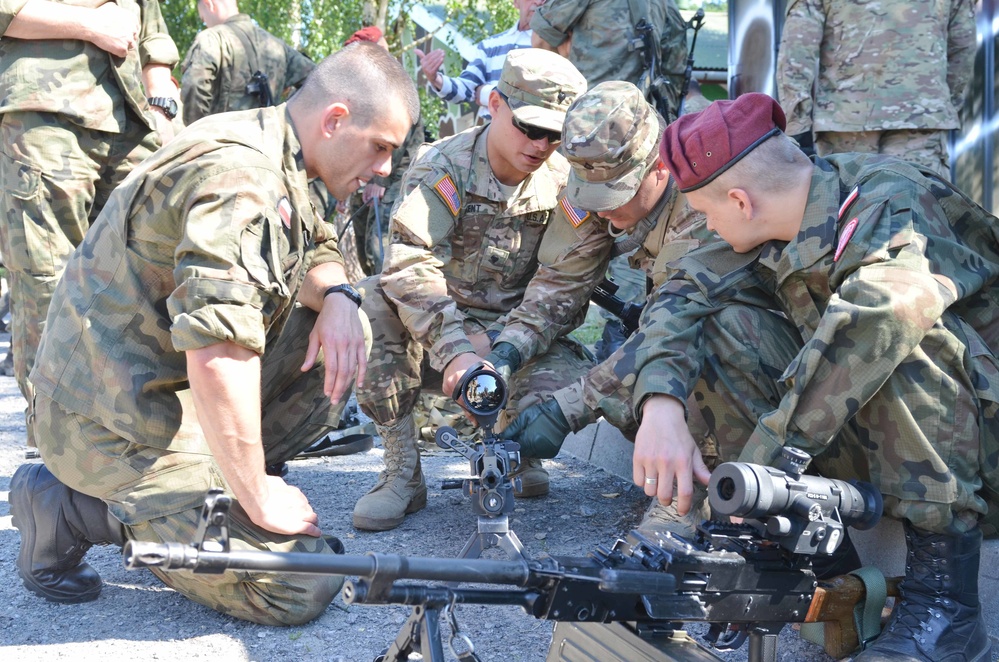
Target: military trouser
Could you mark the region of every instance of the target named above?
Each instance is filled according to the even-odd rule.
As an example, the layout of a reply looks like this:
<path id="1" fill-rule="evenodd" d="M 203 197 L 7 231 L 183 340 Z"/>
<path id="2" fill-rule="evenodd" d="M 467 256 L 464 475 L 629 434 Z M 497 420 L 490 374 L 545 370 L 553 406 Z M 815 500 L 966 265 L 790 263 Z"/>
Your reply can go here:
<path id="1" fill-rule="evenodd" d="M 205 494 L 214 486 L 232 494 L 197 424 L 190 391 L 182 391 L 177 394 L 184 406 L 184 417 L 173 439 L 157 440 L 184 448 L 180 451 L 144 445 L 141 439 L 124 439 L 95 422 L 68 410 L 42 394 L 36 395 L 36 428 L 39 447 L 47 467 L 68 487 L 106 501 L 112 514 L 124 523 L 128 540 L 187 543 L 194 539 Z M 322 435 L 334 430 L 346 400 L 333 407 L 323 392 L 324 366 L 321 362 L 305 373 L 300 372 L 316 313 L 296 307 L 278 341 L 262 356 L 262 433 L 267 465 L 289 460 Z M 163 582 L 187 597 L 223 613 L 254 622 L 272 625 L 303 624 L 322 612 L 342 586 L 342 576 L 280 574 L 248 571 L 228 571 L 222 574 L 167 573 L 153 569 Z M 279 535 L 252 524 L 241 507 L 234 500 L 230 520 L 230 549 L 332 554 L 322 538 Z"/>
<path id="2" fill-rule="evenodd" d="M 370 321 L 374 341 L 363 387 L 357 389 L 357 399 L 362 410 L 378 424 L 384 424 L 413 411 L 423 385 L 432 386 L 439 377 L 425 364 L 423 347 L 412 337 L 399 318 L 395 308 L 385 297 L 377 276 L 363 280 L 357 287 L 365 294 L 364 310 Z M 561 338 L 552 344 L 547 352 L 530 360 L 513 375 L 508 385 L 509 397 L 506 408 L 495 429 L 502 429 L 521 411 L 540 401 L 541 397 L 575 381 L 587 373 L 593 364 L 584 347 L 569 338 Z M 465 334 L 485 333 L 487 324 L 468 316 L 464 322 Z"/>
<path id="3" fill-rule="evenodd" d="M 948 140 L 949 131 L 944 129 L 901 129 L 897 130 L 857 132 L 817 132 L 815 138 L 816 151 L 820 156 L 852 152 L 882 154 L 894 156 L 936 173 L 946 181 L 950 181 L 950 170 Z"/>
<path id="4" fill-rule="evenodd" d="M 997 363 L 973 329 L 951 315 L 951 330 L 938 323 L 906 360 L 901 363 L 872 398 L 861 407 L 823 451 L 815 455 L 813 463 L 822 476 L 846 480 L 857 479 L 870 482 L 883 494 L 885 515 L 907 520 L 922 531 L 957 535 L 974 527 L 982 515 L 990 514 L 982 523 L 986 535 L 996 534 L 999 475 L 999 411 L 988 386 L 999 384 Z M 711 347 L 704 373 L 705 388 L 694 393 L 724 459 L 734 459 L 733 451 L 744 446 L 760 417 L 778 408 L 790 385 L 782 379 L 781 365 L 789 366 L 799 352 L 790 340 L 795 334 L 789 323 L 755 326 L 750 318 L 738 319 L 750 310 L 732 306 L 709 320 L 704 333 Z M 751 355 L 756 350 L 762 357 L 755 367 Z M 774 343 L 780 333 L 787 340 Z"/>
<path id="5" fill-rule="evenodd" d="M 15 376 L 20 390 L 29 403 L 27 432 L 29 445 L 33 445 L 30 406 L 32 399 L 28 376 L 32 367 L 53 291 L 70 255 L 79 244 L 114 189 L 133 168 L 159 147 L 158 135 L 129 110 L 126 130 L 117 134 L 83 128 L 69 123 L 59 114 L 11 111 L 0 116 L 0 177 L 4 215 L 0 227 L 0 251 L 4 258 L 11 290 L 12 342 Z"/>

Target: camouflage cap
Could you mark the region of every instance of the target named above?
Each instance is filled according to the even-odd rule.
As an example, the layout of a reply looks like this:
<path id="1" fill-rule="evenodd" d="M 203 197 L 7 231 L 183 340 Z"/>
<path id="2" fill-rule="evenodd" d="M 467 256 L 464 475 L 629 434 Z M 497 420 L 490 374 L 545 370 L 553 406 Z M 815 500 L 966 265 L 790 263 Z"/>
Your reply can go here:
<path id="1" fill-rule="evenodd" d="M 634 197 L 644 177 L 650 156 L 656 151 L 659 135 L 659 117 L 637 86 L 625 81 L 608 81 L 599 84 L 578 98 L 567 113 L 563 130 L 563 151 L 571 166 L 566 195 L 571 204 L 595 212 L 617 209 Z"/>
<path id="2" fill-rule="evenodd" d="M 561 131 L 567 109 L 586 88 L 586 80 L 568 60 L 558 54 L 540 49 L 527 48 L 511 50 L 505 61 L 497 88 L 506 98 L 514 116 L 521 122 L 553 131 Z"/>

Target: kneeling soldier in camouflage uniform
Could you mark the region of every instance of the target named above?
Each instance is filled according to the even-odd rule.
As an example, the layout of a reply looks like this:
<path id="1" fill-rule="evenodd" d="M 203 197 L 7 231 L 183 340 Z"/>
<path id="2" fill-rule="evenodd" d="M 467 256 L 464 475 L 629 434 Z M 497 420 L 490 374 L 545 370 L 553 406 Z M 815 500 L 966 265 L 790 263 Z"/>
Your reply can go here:
<path id="1" fill-rule="evenodd" d="M 539 267 L 539 246 L 551 219 L 569 166 L 555 153 L 566 109 L 585 88 L 585 80 L 567 60 L 553 53 L 523 48 L 508 55 L 498 86 L 490 95 L 492 122 L 424 147 L 403 180 L 403 194 L 392 212 L 392 239 L 381 275 L 364 280 L 358 287 L 365 293 L 364 311 L 370 319 L 374 341 L 366 384 L 358 390 L 358 403 L 377 425 L 384 444 L 386 467 L 373 489 L 358 501 L 353 514 L 355 527 L 370 530 L 389 530 L 426 505 L 426 487 L 420 464 L 413 410 L 422 386 L 441 388 L 449 396 L 465 371 L 485 358 L 510 377 L 510 412 L 528 406 L 537 393 L 548 393 L 580 377 L 592 364 L 584 349 L 565 336 L 581 322 L 592 284 L 566 281 Z M 519 497 L 547 494 L 550 480 L 539 460 L 527 457 L 521 466 Z M 574 247 L 566 244 L 564 253 L 573 254 Z"/>
<path id="2" fill-rule="evenodd" d="M 334 195 L 347 197 L 363 181 L 389 172 L 391 151 L 402 143 L 419 110 L 415 87 L 399 64 L 375 44 L 355 44 L 324 60 L 289 104 L 205 118 L 144 162 L 115 192 L 68 265 L 56 292 L 32 377 L 36 392 L 38 446 L 45 463 L 20 466 L 10 482 L 11 513 L 22 538 L 17 567 L 28 589 L 54 602 L 80 602 L 97 598 L 102 580 L 81 558 L 92 544 L 193 539 L 206 492 L 217 486 L 234 495 L 229 539 L 233 549 L 332 553 L 339 542 L 321 537 L 317 516 L 300 490 L 265 472 L 265 466 L 286 460 L 335 427 L 354 376 L 364 379 L 365 341 L 358 294 L 346 283 L 335 237 L 310 204 L 307 179 L 319 176 Z M 340 589 L 343 577 L 231 571 L 216 575 L 156 572 L 163 582 L 195 601 L 235 617 L 272 625 L 302 624 L 321 613 Z"/>
<path id="3" fill-rule="evenodd" d="M 635 86 L 622 80 L 602 83 L 583 94 L 568 110 L 563 133 L 565 152 L 571 167 L 563 209 L 573 210 L 573 215 L 561 214 L 552 222 L 579 234 L 596 226 L 602 234 L 628 232 L 629 242 L 607 240 L 603 245 L 606 251 L 635 251 L 630 263 L 659 287 L 669 275 L 666 265 L 714 238 L 705 225 L 703 214 L 691 210 L 659 158 L 658 145 L 666 124 Z M 736 459 L 742 447 L 740 443 L 753 429 L 742 417 L 726 413 L 743 410 L 760 415 L 770 410 L 769 402 L 775 395 L 773 382 L 801 343 L 795 330 L 779 316 L 752 305 L 738 305 L 709 317 L 712 331 L 703 335 L 711 347 L 700 369 L 702 374 L 689 400 L 691 432 L 711 455 L 719 454 L 721 461 Z M 554 457 L 568 433 L 578 431 L 601 416 L 632 437 L 641 418 L 634 401 L 636 352 L 642 347 L 646 325 L 656 321 L 644 316 L 637 331 L 615 352 L 581 379 L 555 392 L 552 398 L 525 410 L 502 434 L 521 443 L 523 452 L 544 458 Z M 677 504 L 654 498 L 639 529 L 647 533 L 670 531 L 688 535 L 709 515 L 703 487 L 690 483 L 680 483 Z M 661 493 L 656 481 L 647 482 L 636 471 L 635 481 L 652 498 Z M 768 338 L 775 351 L 768 351 L 761 339 Z M 727 396 L 732 391 L 742 395 L 737 400 Z M 717 423 L 709 431 L 704 419 Z"/>
<path id="4" fill-rule="evenodd" d="M 885 514 L 902 520 L 907 546 L 906 573 L 887 630 L 854 659 L 865 662 L 895 660 L 986 660 L 991 646 L 977 595 L 982 532 L 995 534 L 999 509 L 999 221 L 937 175 L 891 157 L 853 154 L 806 158 L 783 132 L 786 121 L 779 105 L 766 95 L 748 94 L 675 121 L 665 132 L 660 155 L 691 206 L 705 213 L 708 226 L 724 239 L 676 261 L 674 276 L 659 289 L 657 324 L 649 328 L 637 375 L 673 384 L 663 395 L 640 389 L 635 400 L 645 397 L 641 432 L 656 442 L 641 460 L 643 476 L 662 480 L 699 471 L 696 446 L 683 425 L 683 404 L 692 381 L 691 358 L 700 355 L 707 316 L 750 294 L 787 315 L 806 341 L 778 380 L 781 395 L 747 438 L 740 460 L 768 464 L 787 446 L 808 452 L 830 478 L 870 480 L 883 493 Z"/>

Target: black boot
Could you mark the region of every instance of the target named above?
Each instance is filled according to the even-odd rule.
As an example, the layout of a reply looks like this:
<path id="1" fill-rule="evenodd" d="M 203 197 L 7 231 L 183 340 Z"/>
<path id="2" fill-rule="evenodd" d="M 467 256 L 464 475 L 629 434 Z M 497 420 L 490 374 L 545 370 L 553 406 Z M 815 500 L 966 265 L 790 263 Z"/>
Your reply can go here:
<path id="1" fill-rule="evenodd" d="M 961 535 L 932 534 L 915 528 L 906 522 L 904 526 L 907 546 L 906 573 L 901 585 L 902 597 L 897 598 L 889 623 L 880 636 L 863 652 L 855 658 L 856 662 L 902 662 L 916 660 L 930 662 L 975 662 L 989 659 L 990 641 L 981 613 L 978 592 L 978 578 L 982 534 L 979 528 Z"/>
<path id="2" fill-rule="evenodd" d="M 64 485 L 42 464 L 22 464 L 11 478 L 9 500 L 13 524 L 20 531 L 21 543 L 17 563 L 18 571 L 27 589 L 48 600 L 61 603 L 80 603 L 97 599 L 102 587 L 101 577 L 81 559 L 93 544 L 124 544 L 123 526 L 111 517 L 106 504 L 101 500 L 73 490 Z"/>

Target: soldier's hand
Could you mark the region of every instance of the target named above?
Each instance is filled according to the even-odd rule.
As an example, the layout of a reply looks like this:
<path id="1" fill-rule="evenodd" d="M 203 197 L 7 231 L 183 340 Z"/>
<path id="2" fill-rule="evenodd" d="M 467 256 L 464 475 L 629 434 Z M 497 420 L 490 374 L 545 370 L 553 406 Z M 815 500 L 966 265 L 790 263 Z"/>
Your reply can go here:
<path id="1" fill-rule="evenodd" d="M 451 360 L 446 367 L 443 374 L 443 382 L 442 389 L 445 395 L 451 396 L 463 376 L 468 370 L 482 362 L 482 358 L 476 354 L 469 352 L 460 354 Z"/>
<path id="2" fill-rule="evenodd" d="M 485 358 L 485 361 L 490 363 L 503 379 L 505 383 L 509 383 L 511 377 L 521 366 L 521 357 L 518 349 L 510 343 L 506 342 L 499 342 L 494 345 L 489 353 Z"/>
<path id="3" fill-rule="evenodd" d="M 318 523 L 318 516 L 313 510 L 306 497 L 299 488 L 287 484 L 280 477 L 266 476 L 267 493 L 259 498 L 255 503 L 252 499 L 241 503 L 254 524 L 268 531 L 285 535 L 306 535 L 318 537 L 321 533 Z"/>
<path id="4" fill-rule="evenodd" d="M 676 399 L 666 395 L 655 395 L 645 401 L 642 410 L 642 420 L 636 439 L 633 460 L 633 478 L 636 485 L 643 489 L 648 496 L 657 497 L 662 505 L 670 505 L 674 496 L 674 481 L 676 485 L 677 510 L 680 515 L 686 514 L 691 508 L 694 478 L 706 486 L 710 477 L 710 472 L 704 463 L 699 449 L 689 431 L 685 418 L 683 404 Z"/>
<path id="5" fill-rule="evenodd" d="M 384 195 L 386 189 L 382 186 L 371 182 L 368 182 L 365 186 L 362 193 L 362 200 L 364 203 L 368 203 L 375 199 L 381 199 Z"/>
<path id="6" fill-rule="evenodd" d="M 440 67 L 443 65 L 445 54 L 442 49 L 438 49 L 425 53 L 419 49 L 414 49 L 419 64 L 428 81 L 434 88 L 439 90 L 441 86 L 437 82 L 437 77 Z"/>
<path id="7" fill-rule="evenodd" d="M 174 125 L 158 107 L 152 106 L 150 111 L 154 118 L 155 126 L 161 145 L 165 145 L 171 141 L 175 134 L 175 129 Z"/>
<path id="8" fill-rule="evenodd" d="M 357 385 L 362 385 L 366 374 L 367 354 L 363 327 L 358 311 L 358 306 L 349 298 L 340 294 L 330 294 L 324 298 L 322 307 L 315 325 L 309 335 L 309 344 L 301 370 L 305 373 L 315 365 L 320 349 L 323 351 L 325 364 L 324 392 L 335 405 L 348 393 L 355 376 Z"/>
<path id="9" fill-rule="evenodd" d="M 118 57 L 125 57 L 130 49 L 136 48 L 140 26 L 138 17 L 131 12 L 118 6 L 116 3 L 109 2 L 89 12 L 93 19 L 85 26 L 82 38 L 92 43 L 103 50 Z"/>
<path id="10" fill-rule="evenodd" d="M 543 458 L 554 458 L 558 453 L 567 435 L 572 431 L 557 401 L 551 399 L 545 402 L 533 405 L 525 410 L 508 426 L 498 434 L 500 438 L 515 441 L 520 444 L 522 457 Z"/>

